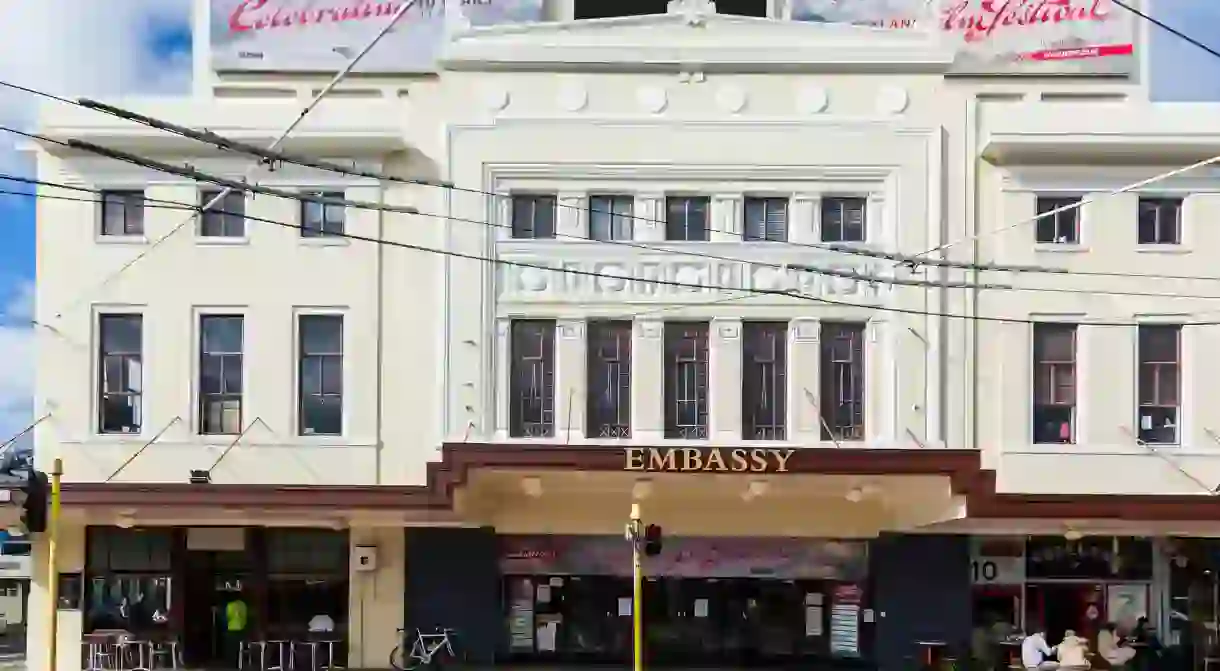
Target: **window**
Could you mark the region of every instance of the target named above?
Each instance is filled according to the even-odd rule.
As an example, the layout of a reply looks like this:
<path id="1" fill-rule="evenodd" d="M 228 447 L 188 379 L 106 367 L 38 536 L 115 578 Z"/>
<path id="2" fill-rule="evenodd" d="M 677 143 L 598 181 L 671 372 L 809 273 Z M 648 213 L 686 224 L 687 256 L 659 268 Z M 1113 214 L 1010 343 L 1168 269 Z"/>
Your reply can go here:
<path id="1" fill-rule="evenodd" d="M 84 613 L 86 631 L 103 629 L 137 631 L 163 630 L 169 626 L 172 603 L 172 557 L 174 538 L 173 529 L 127 529 L 91 526 L 86 529 L 85 569 L 86 575 Z"/>
<path id="2" fill-rule="evenodd" d="M 573 6 L 575 19 L 579 20 L 586 19 L 665 14 L 667 10 L 667 0 L 624 0 L 620 2 L 609 3 L 602 0 L 574 0 Z"/>
<path id="3" fill-rule="evenodd" d="M 350 536 L 347 532 L 319 529 L 300 529 L 270 528 L 265 531 L 267 581 L 265 601 L 266 626 L 273 631 L 305 631 L 311 618 L 323 613 L 331 617 L 340 632 L 348 622 Z"/>
<path id="4" fill-rule="evenodd" d="M 786 436 L 787 390 L 786 381 L 786 356 L 787 324 L 780 322 L 748 322 L 743 325 L 742 438 L 746 440 L 784 440 Z"/>
<path id="5" fill-rule="evenodd" d="M 511 222 L 512 238 L 517 239 L 551 239 L 555 237 L 556 210 L 556 196 L 542 195 L 517 195 L 512 197 L 511 206 Z"/>
<path id="6" fill-rule="evenodd" d="M 708 341 L 709 323 L 670 322 L 665 324 L 664 335 L 665 367 L 664 396 L 664 430 L 666 438 L 683 439 L 706 439 L 708 435 Z"/>
<path id="7" fill-rule="evenodd" d="M 631 436 L 630 418 L 632 322 L 626 321 L 606 321 L 602 322 L 590 322 L 588 326 L 588 352 L 587 373 L 588 381 L 587 436 L 591 438 L 626 438 Z"/>
<path id="8" fill-rule="evenodd" d="M 783 242 L 787 240 L 788 200 L 783 198 L 746 198 L 744 206 L 744 239 L 748 241 L 770 241 Z"/>
<path id="9" fill-rule="evenodd" d="M 1077 244 L 1079 240 L 1078 218 L 1081 200 L 1079 197 L 1046 197 L 1038 196 L 1036 202 L 1036 211 L 1039 216 L 1036 226 L 1036 242 L 1042 244 Z M 1040 216 L 1066 207 L 1070 208 L 1045 216 Z"/>
<path id="10" fill-rule="evenodd" d="M 1140 198 L 1139 203 L 1138 243 L 1142 245 L 1158 244 L 1163 245 L 1175 245 L 1181 243 L 1181 217 L 1182 199 L 1172 198 Z"/>
<path id="11" fill-rule="evenodd" d="M 1138 329 L 1138 394 L 1139 398 L 1138 419 L 1138 437 L 1142 442 L 1152 444 L 1177 444 L 1178 438 L 1180 395 L 1180 339 L 1181 327 L 1177 325 L 1140 325 Z"/>
<path id="12" fill-rule="evenodd" d="M 589 211 L 590 239 L 606 241 L 629 240 L 633 239 L 633 211 L 634 199 L 630 196 L 594 196 L 589 198 Z"/>
<path id="13" fill-rule="evenodd" d="M 1039 323 L 1033 325 L 1033 381 L 1034 387 L 1032 441 L 1037 444 L 1070 444 L 1075 442 L 1076 396 L 1076 344 L 1077 326 L 1072 324 Z"/>
<path id="14" fill-rule="evenodd" d="M 345 223 L 346 207 L 341 204 L 324 203 L 305 201 L 301 201 L 301 236 L 312 238 L 330 236 L 342 236 L 345 232 Z M 346 196 L 343 192 L 321 192 L 312 194 L 326 199 L 341 200 Z"/>
<path id="15" fill-rule="evenodd" d="M 708 235 L 709 199 L 705 197 L 668 197 L 666 201 L 667 212 L 666 217 L 666 239 L 670 241 L 708 241 Z"/>
<path id="16" fill-rule="evenodd" d="M 203 237 L 240 238 L 245 236 L 245 218 L 244 214 L 245 198 L 244 194 L 240 192 L 230 192 L 209 209 L 201 213 L 201 218 L 199 234 Z M 201 195 L 201 207 L 213 201 L 222 192 L 218 191 L 204 191 Z"/>
<path id="17" fill-rule="evenodd" d="M 864 400 L 865 370 L 863 344 L 865 325 L 861 323 L 844 323 L 824 322 L 821 326 L 820 410 L 823 440 L 862 440 L 864 436 Z"/>
<path id="18" fill-rule="evenodd" d="M 101 224 L 100 233 L 104 236 L 142 236 L 144 232 L 144 192 L 137 190 L 110 190 L 101 192 Z"/>
<path id="19" fill-rule="evenodd" d="M 341 435 L 343 428 L 343 315 L 300 315 L 298 324 L 299 334 L 299 434 L 304 435 Z"/>
<path id="20" fill-rule="evenodd" d="M 99 433 L 140 433 L 142 422 L 142 316 L 138 314 L 106 314 L 99 317 Z"/>
<path id="21" fill-rule="evenodd" d="M 867 199 L 860 197 L 828 197 L 821 200 L 821 230 L 823 242 L 864 242 L 866 238 Z"/>
<path id="22" fill-rule="evenodd" d="M 510 428 L 510 437 L 552 437 L 555 431 L 554 416 L 554 336 L 556 325 L 552 320 L 517 320 L 512 323 L 510 335 Z"/>
<path id="23" fill-rule="evenodd" d="M 199 415 L 200 419 L 199 430 L 200 434 L 238 435 L 242 430 L 243 365 L 243 317 L 239 315 L 203 315 L 200 321 Z"/>

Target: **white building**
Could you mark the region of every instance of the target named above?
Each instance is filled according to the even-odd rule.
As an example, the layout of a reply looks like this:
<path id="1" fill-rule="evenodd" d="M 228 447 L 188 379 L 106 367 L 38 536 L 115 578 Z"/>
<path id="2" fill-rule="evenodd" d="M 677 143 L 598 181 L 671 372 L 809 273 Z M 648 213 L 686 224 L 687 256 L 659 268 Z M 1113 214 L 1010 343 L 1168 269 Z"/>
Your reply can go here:
<path id="1" fill-rule="evenodd" d="M 350 667 L 385 667 L 399 627 L 453 626 L 472 659 L 625 660 L 630 564 L 621 531 L 632 501 L 666 531 L 667 548 L 647 565 L 650 631 L 679 633 L 651 642 L 650 654 L 678 660 L 859 656 L 896 669 L 930 636 L 964 652 L 972 621 L 987 613 L 1091 633 L 1103 622 L 1149 615 L 1177 643 L 1169 622 L 1172 574 L 1203 565 L 1205 552 L 1168 536 L 1215 535 L 1220 443 L 1203 408 L 1216 393 L 1206 354 L 1216 300 L 1208 275 L 1209 213 L 1220 208 L 1220 178 L 1206 167 L 1110 196 L 1109 192 L 1220 152 L 1220 127 L 1214 107 L 1149 103 L 1138 56 L 1144 40 L 1132 17 L 1107 4 L 1077 3 L 1065 20 L 962 45 L 961 27 L 988 32 L 972 1 L 923 27 L 896 28 L 913 14 L 830 15 L 815 23 L 816 0 L 754 8 L 680 3 L 597 20 L 597 6 L 547 0 L 527 23 L 481 27 L 420 21 L 392 33 L 375 73 L 350 75 L 288 138 L 286 151 L 393 177 L 382 181 L 280 162 L 250 175 L 256 184 L 419 210 L 413 215 L 362 207 L 322 207 L 266 195 L 228 197 L 224 214 L 194 215 L 179 208 L 209 200 L 213 187 L 46 142 L 36 146 L 41 180 L 102 192 L 100 204 L 59 187 L 43 186 L 39 211 L 39 406 L 51 417 L 37 429 L 39 463 L 65 460 L 59 623 L 60 668 L 78 669 L 81 634 L 113 627 L 176 642 L 188 665 L 234 663 L 216 610 L 239 590 L 251 609 L 244 639 L 304 638 L 307 620 L 323 612 L 336 619 L 336 652 Z M 196 96 L 185 100 L 121 100 L 127 109 L 258 146 L 270 144 L 326 82 L 300 69 L 336 69 L 364 43 L 367 20 L 319 11 L 295 34 L 271 5 L 201 1 Z M 55 140 L 77 139 L 236 180 L 258 160 L 76 106 L 46 108 L 41 132 Z M 406 38 L 437 34 L 438 74 L 408 74 Z M 47 640 L 48 572 L 35 570 L 30 640 Z M 1079 197 L 1097 200 L 1035 225 L 1034 215 Z M 911 267 L 880 255 L 922 256 L 936 263 Z M 999 551 L 966 534 L 994 536 Z"/>

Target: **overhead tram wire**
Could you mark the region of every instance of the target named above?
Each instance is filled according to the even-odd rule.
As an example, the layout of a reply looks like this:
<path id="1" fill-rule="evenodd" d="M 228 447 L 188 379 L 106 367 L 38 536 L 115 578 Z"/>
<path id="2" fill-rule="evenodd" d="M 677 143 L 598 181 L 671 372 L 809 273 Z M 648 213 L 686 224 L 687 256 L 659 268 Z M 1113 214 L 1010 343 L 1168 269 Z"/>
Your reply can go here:
<path id="1" fill-rule="evenodd" d="M 88 98 L 73 100 L 0 80 L 0 87 L 5 86 L 72 105 L 97 111 L 208 144 L 219 148 L 260 158 L 264 163 L 284 163 L 352 176 L 406 184 L 435 187 L 499 198 L 501 194 L 465 187 L 459 187 L 451 183 L 420 179 L 403 178 L 378 172 L 359 170 L 336 163 L 298 156 L 277 150 L 268 150 L 207 131 L 199 131 Z M 914 255 L 909 255 L 835 243 L 806 243 L 783 240 L 783 244 L 822 250 L 847 255 L 886 259 L 913 269 L 928 266 L 985 272 L 1025 273 L 1175 280 L 1220 281 L 1220 277 L 1180 276 L 1160 274 L 1139 274 L 1101 271 L 1080 271 L 1064 268 L 1036 265 L 980 263 L 931 258 L 926 255 L 959 244 L 965 240 L 960 240 Z M 557 203 L 557 207 L 569 208 L 634 220 L 652 221 L 640 216 L 594 210 L 580 206 Z M 1081 202 L 1036 216 L 1032 221 L 1086 204 Z M 1030 222 L 1022 221 L 999 230 L 1005 230 Z M 1158 181 L 1166 176 L 1158 176 L 1149 181 Z M 709 232 L 725 232 L 706 227 Z M 1194 169 L 1198 164 L 1181 170 Z"/>
<path id="2" fill-rule="evenodd" d="M 390 18 L 384 27 L 358 52 L 348 62 L 302 109 L 292 122 L 288 124 L 267 148 L 274 151 L 281 146 L 315 108 L 350 74 L 364 57 L 382 40 L 414 4 L 416 0 L 408 0 Z M 194 221 L 194 214 L 165 234 L 155 240 L 145 249 L 113 272 L 103 277 L 101 281 L 76 297 L 54 315 L 56 319 L 62 318 L 64 313 L 76 307 L 88 294 L 111 283 L 158 248 L 166 241 Z M 202 211 L 208 210 L 220 202 L 232 191 L 227 187 L 202 206 Z M 21 88 L 3 81 L 2 85 L 32 93 L 34 89 L 22 86 Z M 259 163 L 252 166 L 245 174 L 248 179 L 263 164 Z M 60 97 L 47 94 L 51 99 L 59 101 L 66 100 Z"/>
<path id="3" fill-rule="evenodd" d="M 562 235 L 569 238 L 605 245 L 614 245 L 635 248 L 658 253 L 753 265 L 816 274 L 867 283 L 946 289 L 966 289 L 1006 291 L 1177 299 L 1220 300 L 1220 296 L 1097 289 L 1070 289 L 1047 287 L 1017 287 L 1008 285 L 960 284 L 950 283 L 934 284 L 929 281 L 876 276 L 816 267 L 803 264 L 780 264 L 709 254 L 692 250 L 677 250 L 655 247 L 639 242 L 620 240 L 597 240 L 582 236 Z M 176 166 L 79 141 L 65 142 L 0 126 L 0 130 L 14 132 L 33 139 L 42 140 L 137 165 L 144 168 L 228 187 L 236 191 L 258 193 L 291 200 L 442 219 L 494 228 L 512 229 L 510 225 L 433 213 L 421 212 L 410 206 L 395 206 L 372 202 L 331 197 L 256 185 L 204 173 L 188 166 Z M 0 174 L 0 179 L 99 194 L 103 190 Z M 145 199 L 144 203 L 164 203 L 174 209 L 194 206 L 177 201 Z M 212 212 L 238 214 L 212 208 Z"/>
<path id="4" fill-rule="evenodd" d="M 79 98 L 73 104 L 222 149 L 258 158 L 269 165 L 278 163 L 295 165 L 343 175 L 403 184 L 433 187 L 499 198 L 502 194 L 466 187 L 458 187 L 452 183 L 415 178 L 404 178 L 377 171 L 362 170 L 330 161 L 305 157 L 280 150 L 271 151 L 206 130 L 197 130 L 89 98 Z M 839 243 L 806 243 L 784 240 L 785 244 L 822 250 L 840 254 L 885 259 L 914 269 L 920 266 L 928 266 L 985 272 L 1049 274 L 1179 280 L 1220 281 L 1220 277 L 1198 277 L 1092 271 L 1076 271 L 1066 268 L 1036 265 L 979 263 L 932 258 L 925 255 L 938 251 L 941 247 L 914 255 L 883 251 Z M 644 217 L 597 210 L 576 205 L 556 203 L 557 207 L 569 208 L 633 220 L 652 221 Z M 1036 216 L 1032 221 L 1083 205 L 1078 203 Z M 708 232 L 725 232 L 707 227 Z M 1195 169 L 1196 165 L 1181 170 Z M 942 247 L 954 246 L 957 242 Z"/>
<path id="5" fill-rule="evenodd" d="M 367 201 L 333 197 L 264 186 L 207 173 L 188 166 L 178 166 L 79 140 L 61 141 L 0 126 L 0 130 L 19 133 L 35 139 L 57 143 L 79 151 L 102 156 L 148 169 L 202 182 L 211 183 L 233 191 L 240 191 L 323 205 L 337 205 L 350 208 L 430 217 L 497 227 L 504 227 L 495 223 L 420 211 L 412 206 L 397 206 Z M 1008 285 L 993 285 L 957 282 L 947 282 L 875 276 L 848 271 L 802 265 L 798 267 L 702 253 L 683 251 L 682 255 L 736 263 L 746 263 L 783 270 L 789 269 L 862 282 L 942 289 L 1006 289 Z M 631 247 L 653 252 L 672 253 L 676 252 L 631 241 L 614 240 L 597 242 Z M 563 235 L 572 238 L 589 241 L 588 237 Z"/>
<path id="6" fill-rule="evenodd" d="M 566 267 L 556 267 L 471 254 L 354 234 L 344 232 L 327 234 L 334 237 L 492 264 L 499 266 L 521 267 L 578 276 L 644 283 L 688 289 L 699 289 L 743 293 L 755 296 L 777 296 L 839 307 L 845 307 L 884 313 L 903 314 L 978 322 L 988 322 L 1030 325 L 1044 323 L 1037 320 L 983 315 L 970 315 L 856 303 L 803 294 L 795 291 L 734 287 L 711 284 L 702 284 L 662 279 L 641 279 L 629 276 L 608 274 Z M 1134 318 L 1121 321 L 1104 321 L 1085 318 L 1074 323 L 1085 326 L 1130 328 L 1139 324 Z M 298 231 L 303 229 L 302 225 L 252 215 L 244 214 L 246 220 L 269 224 Z M 1184 327 L 1205 327 L 1220 326 L 1220 321 L 1188 321 L 1175 324 Z M 197 213 L 202 212 L 203 207 L 182 202 L 183 209 L 192 209 Z M 13 192 L 23 196 L 43 197 L 39 194 Z M 715 301 L 702 304 L 693 303 L 685 307 L 697 308 Z M 213 209 L 218 212 L 230 213 Z"/>
<path id="7" fill-rule="evenodd" d="M 419 251 L 433 252 L 448 256 L 562 273 L 618 280 L 644 282 L 688 288 L 735 292 L 756 295 L 784 295 L 839 306 L 950 318 L 975 319 L 970 316 L 867 305 L 810 296 L 787 290 L 767 290 L 709 284 L 698 284 L 674 281 L 647 280 L 621 275 L 611 275 L 562 267 L 554 267 L 502 259 L 494 259 L 447 252 L 433 248 L 363 237 L 349 234 L 341 237 L 402 247 Z M 1158 298 L 1205 299 L 1220 299 L 1216 296 L 1194 296 L 1178 294 L 1165 294 L 1036 288 L 1014 288 L 1013 291 L 1046 291 L 1050 292 L 1131 296 Z M 100 195 L 103 190 L 0 174 L 0 179 Z M 202 206 L 178 201 L 148 199 L 149 206 L 202 212 Z M 10 195 L 87 202 L 102 202 L 96 198 L 77 198 L 7 190 Z M 241 216 L 245 219 L 300 229 L 300 226 L 222 209 L 212 208 L 211 212 Z M 1131 325 L 1136 322 L 1109 322 L 1087 318 L 1080 321 L 1082 325 L 1117 326 Z M 985 321 L 1000 321 L 1010 323 L 1037 323 L 1036 320 L 1025 320 L 1002 318 L 979 318 Z M 458 220 L 497 228 L 495 223 L 475 220 Z M 668 250 L 654 250 L 688 256 L 692 254 Z M 1209 326 L 1214 324 L 1200 322 L 1193 325 Z M 727 302 L 733 299 L 725 299 L 710 303 Z M 616 244 L 612 241 L 596 241 L 600 243 Z M 419 213 L 419 216 L 444 216 Z"/>
<path id="8" fill-rule="evenodd" d="M 1113 4 L 1149 23 L 1202 50 L 1216 58 L 1220 58 L 1220 50 L 1210 46 L 1191 36 L 1141 11 L 1121 0 L 1112 0 Z"/>
<path id="9" fill-rule="evenodd" d="M 395 206 L 372 202 L 331 197 L 256 185 L 209 174 L 188 166 L 177 166 L 78 140 L 61 141 L 0 126 L 0 130 L 20 133 L 29 137 L 51 142 L 89 153 L 96 154 L 159 172 L 163 172 L 198 181 L 208 182 L 240 191 L 263 194 L 293 200 L 343 206 L 352 208 L 430 217 L 497 228 L 511 228 L 505 224 L 423 212 L 411 206 Z M 1008 285 L 994 285 L 930 281 L 876 276 L 800 264 L 776 264 L 690 251 L 681 251 L 659 248 L 632 241 L 612 240 L 591 240 L 585 236 L 564 236 L 609 245 L 617 245 L 650 251 L 736 263 L 746 263 L 783 270 L 792 270 L 868 283 L 946 289 L 1006 290 L 1053 293 L 1088 294 L 1162 298 L 1220 300 L 1220 296 L 1213 296 L 1103 290 L 1079 290 L 1044 287 L 1015 287 Z"/>
<path id="10" fill-rule="evenodd" d="M 258 158 L 270 165 L 278 163 L 295 165 L 349 176 L 380 180 L 395 183 L 433 187 L 499 198 L 502 194 L 466 187 L 459 187 L 452 183 L 415 178 L 403 178 L 377 171 L 361 170 L 330 161 L 305 157 L 278 150 L 271 151 L 206 130 L 197 130 L 89 98 L 79 98 L 74 103 L 80 106 L 229 151 Z M 1017 273 L 1032 272 L 1055 274 L 1069 273 L 1069 269 L 1029 265 L 974 264 L 940 259 L 926 259 L 900 254 L 831 243 L 805 243 L 785 240 L 786 244 L 823 250 L 841 254 L 884 259 L 913 264 L 970 270 Z M 605 214 L 632 220 L 651 221 L 644 217 L 596 210 L 576 205 L 557 203 L 558 207 L 586 210 L 594 214 Z M 709 232 L 725 232 L 708 228 Z"/>

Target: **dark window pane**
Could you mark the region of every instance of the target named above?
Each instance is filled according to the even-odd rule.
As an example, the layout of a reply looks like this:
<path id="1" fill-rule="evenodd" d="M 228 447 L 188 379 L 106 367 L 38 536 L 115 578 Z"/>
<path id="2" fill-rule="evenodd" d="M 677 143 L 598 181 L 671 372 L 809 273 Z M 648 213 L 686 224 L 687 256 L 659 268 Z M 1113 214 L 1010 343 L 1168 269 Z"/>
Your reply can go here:
<path id="1" fill-rule="evenodd" d="M 787 323 L 754 322 L 744 324 L 743 335 L 742 438 L 746 440 L 783 440 L 786 436 L 787 390 L 786 365 Z"/>
<path id="2" fill-rule="evenodd" d="M 511 437 L 549 437 L 554 435 L 554 340 L 555 322 L 547 320 L 519 320 L 512 323 L 510 335 L 509 388 L 510 409 L 509 432 Z"/>
<path id="3" fill-rule="evenodd" d="M 589 199 L 589 223 L 590 229 L 589 238 L 596 240 L 631 240 L 633 236 L 633 211 L 634 199 L 629 196 L 594 196 Z"/>
<path id="4" fill-rule="evenodd" d="M 300 317 L 300 342 L 301 352 L 306 355 L 331 354 L 341 354 L 343 350 L 342 344 L 343 338 L 343 317 L 338 315 L 305 315 Z"/>
<path id="5" fill-rule="evenodd" d="M 548 195 L 517 195 L 512 197 L 511 210 L 511 229 L 513 238 L 528 239 L 547 239 L 555 237 L 556 197 Z"/>
<path id="6" fill-rule="evenodd" d="M 708 223 L 709 199 L 705 197 L 668 197 L 666 201 L 666 239 L 673 241 L 705 241 L 709 239 Z"/>
<path id="7" fill-rule="evenodd" d="M 588 332 L 588 360 L 587 365 L 588 387 L 587 436 L 593 438 L 624 438 L 630 436 L 631 360 L 632 322 L 590 322 Z"/>
<path id="8" fill-rule="evenodd" d="M 306 395 L 302 400 L 302 435 L 342 435 L 342 397 L 313 395 Z"/>
<path id="9" fill-rule="evenodd" d="M 828 197 L 821 200 L 821 229 L 823 242 L 862 242 L 866 240 L 867 226 L 866 227 L 867 199 L 859 197 Z"/>
<path id="10" fill-rule="evenodd" d="M 864 436 L 865 368 L 863 345 L 864 324 L 824 322 L 822 326 L 821 341 L 822 352 L 820 376 L 821 397 L 820 402 L 823 440 L 862 440 Z"/>
<path id="11" fill-rule="evenodd" d="M 665 400 L 664 416 L 665 426 L 665 437 L 680 439 L 708 439 L 708 404 L 709 398 L 708 375 L 708 344 L 709 324 L 705 322 L 669 322 L 664 329 L 665 365 L 666 369 L 664 394 Z"/>

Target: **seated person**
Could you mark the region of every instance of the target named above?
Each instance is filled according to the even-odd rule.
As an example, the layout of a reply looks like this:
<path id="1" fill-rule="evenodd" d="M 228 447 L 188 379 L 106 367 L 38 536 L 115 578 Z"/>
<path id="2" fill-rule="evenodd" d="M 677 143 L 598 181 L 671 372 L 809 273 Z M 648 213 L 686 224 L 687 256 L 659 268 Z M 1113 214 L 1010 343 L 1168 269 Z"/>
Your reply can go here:
<path id="1" fill-rule="evenodd" d="M 1052 671 L 1059 668 L 1059 662 L 1047 658 L 1055 655 L 1055 647 L 1047 645 L 1045 628 L 1035 624 L 1031 628 L 1032 633 L 1026 636 L 1021 643 L 1022 665 L 1028 670 Z"/>
<path id="2" fill-rule="evenodd" d="M 1136 650 L 1124 644 L 1123 638 L 1119 636 L 1116 625 L 1112 622 L 1108 622 L 1098 634 L 1098 653 L 1113 666 L 1123 666 L 1132 660 L 1136 654 Z"/>
<path id="3" fill-rule="evenodd" d="M 1059 666 L 1060 670 L 1073 669 L 1081 670 L 1092 668 L 1087 658 L 1088 644 L 1086 640 L 1077 636 L 1073 630 L 1067 630 L 1062 641 L 1057 647 Z"/>

